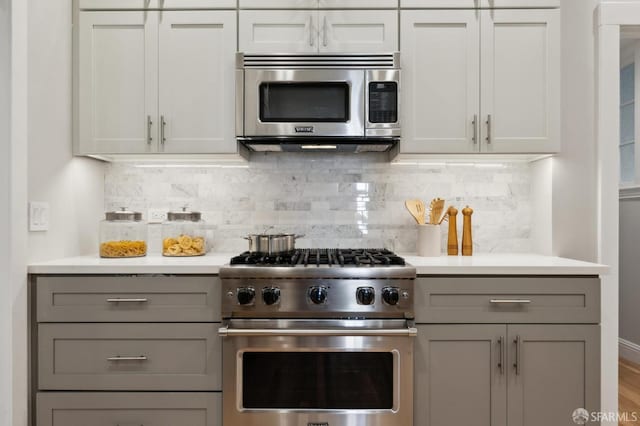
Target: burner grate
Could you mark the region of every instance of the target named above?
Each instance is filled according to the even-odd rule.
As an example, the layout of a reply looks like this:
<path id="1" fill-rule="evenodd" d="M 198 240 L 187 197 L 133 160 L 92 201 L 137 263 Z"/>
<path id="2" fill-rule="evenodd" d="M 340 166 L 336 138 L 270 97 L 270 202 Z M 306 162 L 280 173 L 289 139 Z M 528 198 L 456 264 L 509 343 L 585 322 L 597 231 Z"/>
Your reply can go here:
<path id="1" fill-rule="evenodd" d="M 318 267 L 322 265 L 343 267 L 347 266 L 368 267 L 405 266 L 405 260 L 391 251 L 386 249 L 298 249 L 293 251 L 276 255 L 271 255 L 259 253 L 252 253 L 246 252 L 231 259 L 230 265 L 282 266 L 290 266 L 288 267 L 301 266 L 306 267 L 314 265 Z"/>

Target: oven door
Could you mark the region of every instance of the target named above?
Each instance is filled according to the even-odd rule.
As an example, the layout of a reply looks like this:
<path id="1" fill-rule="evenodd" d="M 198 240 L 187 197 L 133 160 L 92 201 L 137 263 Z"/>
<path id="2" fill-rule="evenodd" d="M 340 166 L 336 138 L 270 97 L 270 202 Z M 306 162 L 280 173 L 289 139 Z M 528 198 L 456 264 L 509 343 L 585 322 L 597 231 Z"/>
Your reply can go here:
<path id="1" fill-rule="evenodd" d="M 366 425 L 387 426 L 413 426 L 413 337 L 417 332 L 403 320 L 231 320 L 227 326 L 220 329 L 223 341 L 223 426 L 343 426 Z"/>
<path id="2" fill-rule="evenodd" d="M 311 69 L 290 70 L 245 69 L 245 85 L 244 136 L 248 138 L 273 137 L 351 137 L 360 138 L 364 137 L 365 120 L 364 89 L 365 71 L 360 70 Z"/>

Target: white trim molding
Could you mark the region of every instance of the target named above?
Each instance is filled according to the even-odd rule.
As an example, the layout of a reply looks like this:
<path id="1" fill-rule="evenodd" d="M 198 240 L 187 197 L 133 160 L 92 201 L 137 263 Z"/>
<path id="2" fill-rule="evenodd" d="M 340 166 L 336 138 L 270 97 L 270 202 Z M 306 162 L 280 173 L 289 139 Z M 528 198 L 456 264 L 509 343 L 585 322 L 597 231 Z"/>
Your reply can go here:
<path id="1" fill-rule="evenodd" d="M 624 187 L 619 188 L 619 198 L 620 200 L 629 199 L 640 199 L 640 186 L 628 186 Z"/>
<path id="2" fill-rule="evenodd" d="M 640 345 L 624 339 L 619 337 L 619 356 L 624 359 L 635 363 L 640 365 Z"/>

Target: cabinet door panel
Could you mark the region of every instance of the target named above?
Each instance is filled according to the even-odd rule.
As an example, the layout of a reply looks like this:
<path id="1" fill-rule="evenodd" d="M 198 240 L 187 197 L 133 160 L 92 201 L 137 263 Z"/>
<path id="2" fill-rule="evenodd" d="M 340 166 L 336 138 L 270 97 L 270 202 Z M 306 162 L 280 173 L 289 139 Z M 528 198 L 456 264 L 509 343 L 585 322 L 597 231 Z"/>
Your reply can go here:
<path id="1" fill-rule="evenodd" d="M 131 12 L 81 12 L 79 19 L 79 33 L 78 114 L 79 136 L 78 145 L 80 153 L 144 153 L 156 150 L 155 134 L 148 135 L 147 116 L 155 123 L 157 111 L 157 13 Z M 152 133 L 158 127 L 151 126 Z"/>
<path id="2" fill-rule="evenodd" d="M 419 325 L 415 354 L 415 424 L 423 426 L 471 425 L 478 426 L 506 426 L 506 366 L 499 367 L 499 361 L 505 359 L 506 349 L 504 345 L 506 337 L 506 325 L 466 325 Z M 498 342 L 502 337 L 502 345 Z"/>
<path id="3" fill-rule="evenodd" d="M 559 9 L 544 10 L 504 10 L 482 11 L 482 53 L 481 110 L 483 117 L 483 151 L 492 153 L 531 152 L 558 152 L 560 125 L 560 102 Z M 485 121 L 491 115 L 491 124 Z"/>
<path id="4" fill-rule="evenodd" d="M 161 13 L 159 36 L 160 53 L 159 82 L 159 111 L 166 123 L 164 130 L 165 140 L 161 141 L 162 152 L 185 153 L 236 153 L 234 118 L 234 65 L 236 46 L 236 26 L 235 11 L 171 11 Z"/>
<path id="5" fill-rule="evenodd" d="M 448 9 L 455 8 L 541 8 L 545 7 L 549 8 L 560 7 L 560 0 L 401 0 L 401 8 L 444 8 Z"/>
<path id="6" fill-rule="evenodd" d="M 508 421 L 509 426 L 574 425 L 570 415 L 577 408 L 586 408 L 589 412 L 598 410 L 600 397 L 599 391 L 600 371 L 599 326 L 594 325 L 508 325 L 509 343 L 509 373 L 508 390 L 509 394 Z"/>
<path id="7" fill-rule="evenodd" d="M 555 8 L 560 7 L 560 0 L 477 0 L 479 7 L 486 8 Z"/>
<path id="8" fill-rule="evenodd" d="M 444 153 L 473 152 L 478 150 L 478 144 L 474 142 L 474 117 L 478 114 L 479 102 L 479 29 L 478 11 L 470 10 L 454 11 L 401 11 L 401 55 L 403 75 L 403 86 L 402 99 L 404 114 L 401 153 Z"/>
<path id="9" fill-rule="evenodd" d="M 318 11 L 310 11 L 281 10 L 275 11 L 265 10 L 261 11 L 241 10 L 239 14 L 239 50 L 243 52 L 256 53 L 306 53 L 318 51 Z"/>
<path id="10" fill-rule="evenodd" d="M 78 0 L 79 9 L 117 10 L 144 9 L 208 9 L 231 8 L 236 8 L 236 0 Z"/>
<path id="11" fill-rule="evenodd" d="M 339 11 L 321 11 L 319 21 L 321 26 L 320 33 L 320 51 L 327 52 L 351 52 L 355 53 L 386 52 L 393 52 L 398 50 L 398 18 L 397 11 L 350 11 L 343 10 Z"/>

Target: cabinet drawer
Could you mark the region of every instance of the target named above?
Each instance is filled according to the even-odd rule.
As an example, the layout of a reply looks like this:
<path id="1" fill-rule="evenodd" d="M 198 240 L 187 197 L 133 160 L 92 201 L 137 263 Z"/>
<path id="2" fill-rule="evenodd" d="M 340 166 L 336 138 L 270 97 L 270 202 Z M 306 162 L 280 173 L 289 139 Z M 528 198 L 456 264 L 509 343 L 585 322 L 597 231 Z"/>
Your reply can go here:
<path id="1" fill-rule="evenodd" d="M 239 0 L 239 8 L 257 9 L 318 9 L 318 0 L 267 0 L 269 1 L 261 0 Z"/>
<path id="2" fill-rule="evenodd" d="M 36 399 L 37 410 L 36 426 L 134 426 L 146 425 L 161 426 L 221 426 L 221 393 L 58 393 L 38 393 Z"/>
<path id="3" fill-rule="evenodd" d="M 221 341 L 217 334 L 218 324 L 186 324 L 42 324 L 38 325 L 39 365 L 39 390 L 157 390 L 178 391 L 182 390 L 203 391 L 221 390 Z"/>
<path id="4" fill-rule="evenodd" d="M 219 297 L 220 285 L 219 278 L 211 276 L 39 276 L 36 283 L 37 299 L 37 322 L 208 322 L 220 320 L 220 304 Z"/>
<path id="5" fill-rule="evenodd" d="M 236 0 L 78 0 L 78 5 L 81 10 L 124 10 L 163 9 L 207 9 L 236 8 Z"/>
<path id="6" fill-rule="evenodd" d="M 422 323 L 599 323 L 600 313 L 600 280 L 595 277 L 420 277 L 416 282 L 416 322 Z"/>

